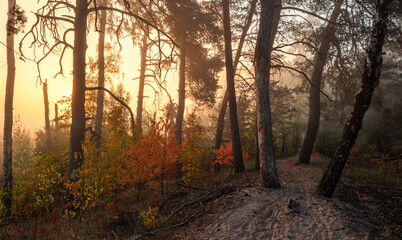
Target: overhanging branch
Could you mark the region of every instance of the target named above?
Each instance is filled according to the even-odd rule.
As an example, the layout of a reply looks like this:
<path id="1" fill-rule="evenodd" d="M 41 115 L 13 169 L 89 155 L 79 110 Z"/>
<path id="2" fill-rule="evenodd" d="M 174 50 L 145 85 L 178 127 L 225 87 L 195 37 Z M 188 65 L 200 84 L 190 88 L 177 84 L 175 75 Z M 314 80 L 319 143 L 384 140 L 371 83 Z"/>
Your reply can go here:
<path id="1" fill-rule="evenodd" d="M 282 7 L 282 10 L 290 10 L 299 11 L 313 16 L 318 18 L 319 19 L 327 22 L 330 23 L 337 25 L 343 25 L 335 22 L 333 22 L 319 15 L 314 13 L 300 8 L 287 6 L 288 7 Z"/>
<path id="2" fill-rule="evenodd" d="M 89 91 L 96 90 L 100 90 L 104 91 L 108 93 L 118 102 L 122 105 L 129 111 L 131 118 L 131 125 L 133 130 L 135 126 L 134 115 L 130 107 L 122 100 L 111 92 L 110 90 L 103 87 L 96 86 L 98 87 L 87 87 L 84 89 Z"/>
<path id="3" fill-rule="evenodd" d="M 296 72 L 304 76 L 305 79 L 309 82 L 311 86 L 315 88 L 330 101 L 332 102 L 336 102 L 334 100 L 329 97 L 329 95 L 324 92 L 318 87 L 314 84 L 312 82 L 307 75 L 303 72 L 299 70 L 292 67 L 287 66 L 283 65 L 273 65 L 271 66 L 272 68 L 276 67 L 281 68 L 285 68 Z"/>
<path id="4" fill-rule="evenodd" d="M 125 15 L 128 15 L 152 27 L 167 37 L 173 44 L 179 48 L 181 47 L 167 34 L 167 33 L 160 29 L 154 24 L 152 23 L 140 16 L 131 12 L 122 10 L 116 8 L 101 6 L 97 6 L 95 10 L 95 8 L 90 8 L 87 10 L 87 14 L 88 13 L 98 10 L 106 10 L 118 12 Z"/>

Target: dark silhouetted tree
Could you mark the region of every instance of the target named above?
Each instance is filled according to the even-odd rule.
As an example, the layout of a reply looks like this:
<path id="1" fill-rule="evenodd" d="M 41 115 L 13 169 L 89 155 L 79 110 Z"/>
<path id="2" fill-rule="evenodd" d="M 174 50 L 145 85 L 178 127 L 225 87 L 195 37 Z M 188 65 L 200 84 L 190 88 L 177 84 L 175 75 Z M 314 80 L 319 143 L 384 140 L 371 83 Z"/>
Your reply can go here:
<path id="1" fill-rule="evenodd" d="M 260 28 L 258 33 L 255 56 L 256 89 L 258 126 L 259 154 L 261 178 L 263 186 L 274 188 L 280 186 L 275 163 L 272 128 L 269 89 L 269 85 L 271 62 L 270 64 L 273 41 L 271 39 L 275 36 L 277 27 L 279 22 L 280 4 L 276 5 L 274 0 L 261 0 Z"/>
<path id="2" fill-rule="evenodd" d="M 314 67 L 311 80 L 312 84 L 310 87 L 309 98 L 309 109 L 308 124 L 306 133 L 303 142 L 299 156 L 298 163 L 307 164 L 309 163 L 312 152 L 319 127 L 320 117 L 320 95 L 321 81 L 323 72 L 327 59 L 328 52 L 330 45 L 331 40 L 335 33 L 335 28 L 338 17 L 341 12 L 341 7 L 343 3 L 343 0 L 334 2 L 334 8 L 329 21 L 326 26 L 321 33 L 320 44 L 318 51 L 315 56 Z"/>
<path id="3" fill-rule="evenodd" d="M 12 152 L 12 139 L 13 117 L 14 83 L 15 85 L 15 64 L 14 41 L 14 34 L 17 34 L 23 27 L 27 19 L 24 14 L 24 11 L 20 9 L 16 3 L 16 0 L 8 0 L 8 11 L 7 15 L 8 19 L 7 24 L 7 36 L 6 40 L 7 52 L 7 74 L 5 98 L 4 111 L 4 121 L 3 144 L 3 189 L 2 202 L 4 206 L 4 210 L 3 215 L 6 220 L 11 216 L 12 195 L 13 187 Z"/>
<path id="4" fill-rule="evenodd" d="M 346 164 L 350 151 L 354 144 L 358 134 L 362 126 L 364 116 L 370 105 L 374 91 L 379 82 L 380 75 L 381 75 L 383 47 L 385 38 L 392 0 L 377 0 L 376 5 L 376 14 L 373 20 L 373 24 L 367 49 L 367 54 L 364 61 L 364 66 L 361 81 L 361 88 L 355 98 L 354 106 L 346 123 L 334 157 L 331 160 L 316 190 L 316 194 L 326 197 L 331 197 L 335 190 L 335 188 L 341 177 L 342 171 Z"/>

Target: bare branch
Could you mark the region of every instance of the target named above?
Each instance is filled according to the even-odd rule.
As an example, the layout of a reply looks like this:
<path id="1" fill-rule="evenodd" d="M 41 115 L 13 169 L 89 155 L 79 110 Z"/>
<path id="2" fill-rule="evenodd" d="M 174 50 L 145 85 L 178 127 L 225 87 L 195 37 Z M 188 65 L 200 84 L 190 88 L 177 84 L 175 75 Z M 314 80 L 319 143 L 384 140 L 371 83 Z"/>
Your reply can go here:
<path id="1" fill-rule="evenodd" d="M 67 2 L 61 1 L 54 1 L 50 0 L 49 2 L 48 0 L 48 5 L 52 3 L 56 3 L 55 7 L 56 6 L 60 4 L 65 5 L 65 6 L 74 10 L 75 10 L 75 6 L 74 5 Z"/>
<path id="2" fill-rule="evenodd" d="M 246 79 L 241 75 L 236 73 L 235 76 L 241 77 L 239 78 L 241 79 L 247 84 L 251 91 L 252 90 L 255 94 L 256 92 L 255 87 L 254 87 L 249 83 L 248 83 L 247 79 Z M 253 77 L 252 79 L 254 79 Z"/>
<path id="3" fill-rule="evenodd" d="M 241 61 L 238 62 L 247 70 L 247 71 L 255 80 L 255 76 L 245 64 Z"/>
<path id="4" fill-rule="evenodd" d="M 330 98 L 328 94 L 324 93 L 321 89 L 312 83 L 312 82 L 305 73 L 299 70 L 289 66 L 281 65 L 273 65 L 270 67 L 275 67 L 288 69 L 296 72 L 304 76 L 304 77 L 310 84 L 312 86 L 318 90 L 323 95 L 329 100 L 332 102 L 336 102 L 334 100 Z"/>
<path id="5" fill-rule="evenodd" d="M 315 46 L 314 46 L 310 43 L 304 41 L 304 39 L 308 39 L 306 38 L 301 39 L 303 40 L 298 40 L 292 43 L 282 44 L 277 46 L 272 49 L 275 50 L 276 50 L 280 48 L 288 47 L 298 44 L 303 44 L 310 47 L 311 48 L 317 51 L 318 51 L 318 48 Z"/>
<path id="6" fill-rule="evenodd" d="M 75 21 L 71 20 L 73 19 L 59 17 L 46 15 L 42 15 L 37 13 L 34 13 L 36 16 L 44 19 L 50 19 L 59 21 L 63 21 L 68 22 L 74 25 L 75 23 Z"/>
<path id="7" fill-rule="evenodd" d="M 201 215 L 204 212 L 200 212 L 192 214 L 189 218 L 188 218 L 184 221 L 180 223 L 170 226 L 152 231 L 153 232 L 143 232 L 137 235 L 126 239 L 127 240 L 136 240 L 141 238 L 145 236 L 148 236 L 155 235 L 160 232 L 166 230 L 168 230 L 182 226 L 186 224 L 192 219 Z"/>
<path id="8" fill-rule="evenodd" d="M 59 59 L 59 65 L 60 69 L 58 73 L 56 73 L 56 75 L 52 78 L 56 78 L 59 74 L 63 76 L 64 78 L 63 68 L 62 61 L 65 51 L 66 50 L 68 46 L 66 45 L 65 45 L 62 51 L 61 55 Z"/>
<path id="9" fill-rule="evenodd" d="M 311 15 L 320 19 L 329 23 L 331 23 L 337 25 L 344 25 L 339 23 L 333 22 L 319 15 L 314 13 L 300 8 L 287 6 L 288 7 L 282 7 L 282 10 L 291 10 L 298 11 Z"/>
<path id="10" fill-rule="evenodd" d="M 100 90 L 104 91 L 108 93 L 118 102 L 122 105 L 129 111 L 131 118 L 131 125 L 133 130 L 135 126 L 134 115 L 131 109 L 125 102 L 115 95 L 109 90 L 103 87 L 96 86 L 98 87 L 86 87 L 85 91 L 86 90 L 90 91 L 95 90 Z"/>
<path id="11" fill-rule="evenodd" d="M 118 12 L 122 14 L 128 15 L 152 27 L 167 37 L 172 43 L 178 47 L 180 46 L 166 33 L 162 30 L 158 28 L 158 27 L 142 17 L 138 15 L 133 13 L 130 11 L 126 11 L 115 8 L 109 7 L 100 6 L 95 9 L 97 10 L 108 10 Z M 87 11 L 88 13 L 96 10 L 94 9 L 96 8 L 89 8 Z"/>
<path id="12" fill-rule="evenodd" d="M 367 3 L 363 4 L 360 0 L 355 0 L 356 3 L 360 6 L 370 15 L 374 18 L 375 16 L 375 14 L 366 7 Z"/>
<path id="13" fill-rule="evenodd" d="M 311 66 L 314 66 L 313 62 L 304 55 L 302 54 L 298 54 L 284 51 L 280 49 L 276 49 L 273 51 L 276 51 L 286 54 L 294 56 L 298 56 L 303 58 L 311 64 Z"/>

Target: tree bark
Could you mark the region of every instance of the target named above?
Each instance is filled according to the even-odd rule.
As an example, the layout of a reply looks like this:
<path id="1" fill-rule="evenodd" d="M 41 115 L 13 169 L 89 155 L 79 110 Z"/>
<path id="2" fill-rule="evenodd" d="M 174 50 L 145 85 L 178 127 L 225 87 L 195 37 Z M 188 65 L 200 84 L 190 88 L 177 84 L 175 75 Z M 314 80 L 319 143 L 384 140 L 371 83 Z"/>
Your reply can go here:
<path id="1" fill-rule="evenodd" d="M 227 89 L 225 91 L 224 97 L 223 97 L 221 106 L 218 118 L 217 127 L 217 129 L 215 141 L 215 149 L 219 149 L 222 143 L 222 139 L 224 126 L 224 119 L 226 112 L 228 100 L 229 97 Z M 220 171 L 220 165 L 219 163 L 215 163 L 214 166 L 214 171 L 215 173 L 219 173 Z"/>
<path id="2" fill-rule="evenodd" d="M 141 60 L 139 84 L 138 94 L 137 109 L 136 121 L 138 126 L 137 132 L 139 137 L 142 127 L 142 118 L 143 104 L 144 92 L 145 78 L 145 74 L 147 63 L 147 49 L 148 51 L 147 35 L 145 31 L 144 32 L 143 38 L 142 40 L 142 44 L 140 48 L 141 56 Z"/>
<path id="3" fill-rule="evenodd" d="M 282 140 L 281 155 L 280 155 L 282 159 L 284 156 L 285 150 L 286 138 L 285 133 L 284 126 L 282 126 L 282 137 L 281 141 Z"/>
<path id="4" fill-rule="evenodd" d="M 250 5 L 250 10 L 245 24 L 242 30 L 242 34 L 241 35 L 236 53 L 235 59 L 233 65 L 234 71 L 236 71 L 240 58 L 246 35 L 252 22 L 252 18 L 255 12 L 257 0 L 253 0 Z M 224 118 L 225 116 L 228 103 L 229 97 L 227 89 L 225 91 L 224 97 L 222 100 L 222 102 L 218 118 L 215 146 L 215 149 L 219 149 L 222 142 L 222 138 L 224 126 Z M 215 173 L 219 173 L 220 171 L 220 164 L 216 164 L 214 165 Z"/>
<path id="5" fill-rule="evenodd" d="M 106 10 L 101 10 L 100 19 L 99 17 L 100 25 L 98 43 L 98 86 L 103 88 L 105 84 L 105 59 L 104 55 L 105 47 L 105 39 L 106 23 L 106 19 L 107 15 Z M 101 145 L 102 133 L 102 129 L 104 102 L 104 91 L 97 91 L 97 97 L 95 126 L 94 133 L 95 131 L 94 141 L 95 149 L 99 149 Z M 106 0 L 104 0 L 99 3 L 103 6 L 106 6 Z"/>
<path id="6" fill-rule="evenodd" d="M 260 170 L 260 166 L 259 151 L 259 147 L 258 143 L 259 145 L 258 134 L 258 123 L 256 118 L 255 129 L 255 170 Z"/>
<path id="7" fill-rule="evenodd" d="M 68 172 L 68 180 L 71 181 L 73 171 L 79 168 L 83 162 L 83 150 L 82 145 L 85 140 L 85 72 L 86 62 L 85 57 L 86 53 L 86 49 L 87 11 L 87 0 L 76 0 L 75 16 L 74 39 L 73 62 L 73 79 L 72 102 L 72 120 L 70 138 Z"/>
<path id="8" fill-rule="evenodd" d="M 183 31 L 182 37 L 181 35 L 180 54 L 179 76 L 179 86 L 178 95 L 179 93 L 178 107 L 176 119 L 176 123 L 175 138 L 176 141 L 181 144 L 182 142 L 182 132 L 184 115 L 185 105 L 185 82 L 186 60 L 186 35 Z"/>
<path id="9" fill-rule="evenodd" d="M 230 15 L 229 4 L 229 0 L 222 0 L 223 8 L 223 26 L 224 30 L 225 50 L 225 58 L 226 74 L 227 88 L 229 99 L 229 104 L 230 124 L 232 139 L 233 152 L 235 173 L 243 172 L 245 170 L 244 167 L 242 152 L 240 137 L 239 126 L 237 112 L 236 95 L 234 81 L 234 70 L 232 56 L 231 38 Z"/>
<path id="10" fill-rule="evenodd" d="M 45 80 L 45 81 L 43 84 L 43 92 L 44 100 L 45 118 L 45 127 L 46 143 L 47 149 L 50 150 L 51 148 L 51 135 L 50 130 L 51 132 L 50 126 L 49 109 L 48 90 L 47 80 Z"/>
<path id="11" fill-rule="evenodd" d="M 55 124 L 55 130 L 58 130 L 59 126 L 59 120 L 58 109 L 58 105 L 59 104 L 55 103 L 55 116 L 54 120 Z"/>
<path id="12" fill-rule="evenodd" d="M 307 129 L 299 155 L 298 164 L 309 164 L 312 152 L 318 131 L 320 122 L 320 88 L 322 80 L 322 75 L 324 68 L 326 64 L 329 47 L 331 41 L 331 37 L 335 34 L 335 23 L 341 11 L 341 7 L 343 3 L 343 0 L 339 0 L 334 3 L 334 9 L 331 15 L 330 20 L 327 25 L 323 30 L 320 41 L 320 46 L 318 50 L 316 57 L 315 55 L 314 67 L 311 80 L 314 86 L 310 86 L 309 99 L 309 115 Z"/>
<path id="13" fill-rule="evenodd" d="M 260 23 L 260 27 L 257 39 L 255 58 L 256 88 L 258 124 L 259 153 L 261 178 L 263 186 L 268 187 L 275 188 L 280 186 L 275 163 L 273 141 L 269 91 L 270 64 L 273 41 L 279 21 L 280 9 L 280 4 L 275 7 L 276 0 L 260 0 L 261 8 Z"/>
<path id="14" fill-rule="evenodd" d="M 350 151 L 354 144 L 357 137 L 358 133 L 362 126 L 363 120 L 365 113 L 369 107 L 375 89 L 378 84 L 381 73 L 382 61 L 382 49 L 386 32 L 390 6 L 393 0 L 377 0 L 376 9 L 376 14 L 371 32 L 369 43 L 367 47 L 367 54 L 365 58 L 361 88 L 355 98 L 355 102 L 349 118 L 343 130 L 343 132 L 335 154 L 331 160 L 316 190 L 316 194 L 330 198 L 334 192 L 336 185 L 340 180 L 343 169 L 346 164 Z"/>
<path id="15" fill-rule="evenodd" d="M 13 100 L 14 94 L 15 72 L 15 58 L 14 53 L 12 49 L 14 49 L 14 33 L 8 33 L 6 38 L 7 52 L 7 77 L 5 98 L 4 113 L 4 122 L 3 145 L 3 192 L 2 201 L 4 208 L 3 216 L 7 219 L 11 216 L 12 195 L 13 183 L 12 155 L 12 138 L 13 116 Z M 14 7 L 17 2 L 14 0 L 8 0 L 8 19 L 11 19 L 13 17 L 10 11 L 10 9 Z"/>

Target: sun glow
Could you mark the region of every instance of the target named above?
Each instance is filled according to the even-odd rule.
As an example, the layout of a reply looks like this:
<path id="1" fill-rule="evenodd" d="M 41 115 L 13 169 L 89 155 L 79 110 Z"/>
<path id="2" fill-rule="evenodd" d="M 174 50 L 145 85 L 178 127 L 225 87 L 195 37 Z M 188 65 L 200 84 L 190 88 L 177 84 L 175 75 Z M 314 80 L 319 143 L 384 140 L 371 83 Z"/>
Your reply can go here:
<path id="1" fill-rule="evenodd" d="M 63 97 L 68 97 L 72 96 L 72 89 L 70 89 L 72 88 L 68 89 L 64 92 Z"/>

